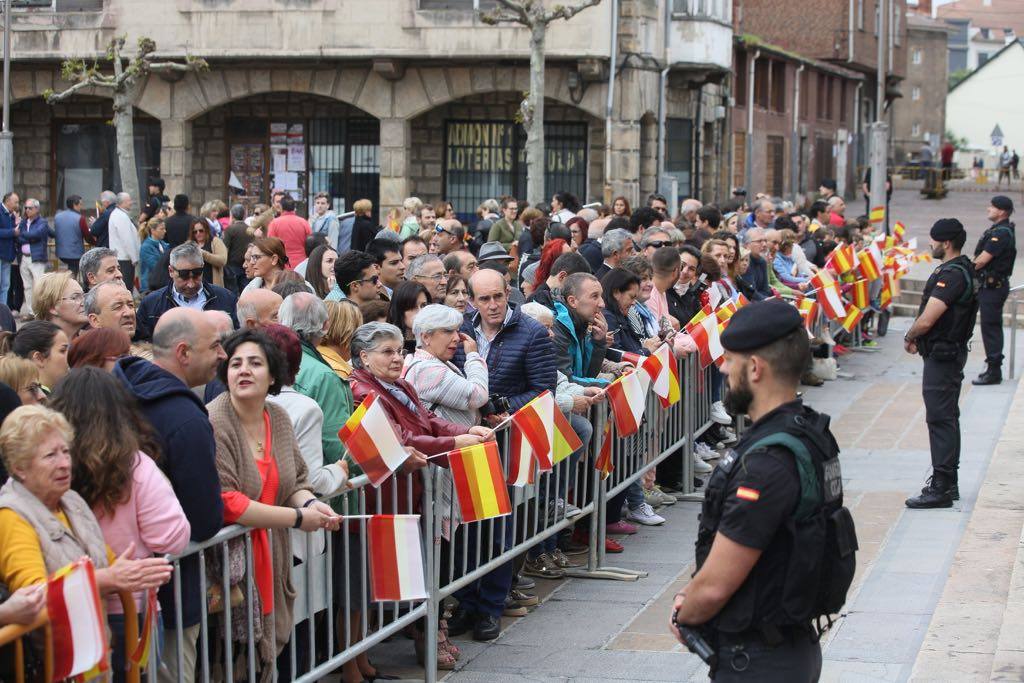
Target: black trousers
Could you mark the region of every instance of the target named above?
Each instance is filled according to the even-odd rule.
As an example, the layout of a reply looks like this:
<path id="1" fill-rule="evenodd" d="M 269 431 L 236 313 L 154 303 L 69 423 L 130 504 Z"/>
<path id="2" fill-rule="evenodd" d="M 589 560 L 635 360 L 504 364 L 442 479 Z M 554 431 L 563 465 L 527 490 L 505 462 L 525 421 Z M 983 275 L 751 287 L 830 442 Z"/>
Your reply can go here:
<path id="1" fill-rule="evenodd" d="M 924 358 L 922 390 L 925 407 L 933 471 L 944 474 L 955 480 L 960 458 L 961 443 L 959 399 L 963 377 L 963 369 L 966 362 L 967 352 L 963 349 L 954 360 L 938 360 L 933 357 Z"/>
<path id="2" fill-rule="evenodd" d="M 1008 296 L 1009 286 L 1005 280 L 1001 287 L 984 287 L 979 292 L 980 326 L 986 358 L 986 363 L 993 366 L 1001 366 L 1004 357 L 1003 352 L 1004 341 L 1003 330 L 1003 306 Z"/>
<path id="3" fill-rule="evenodd" d="M 720 637 L 717 650 L 718 666 L 711 679 L 717 683 L 730 683 L 736 681 L 755 681 L 759 683 L 814 683 L 819 680 L 822 666 L 822 657 L 819 643 L 811 634 L 801 632 L 786 636 L 780 644 L 772 646 L 767 645 L 761 637 L 753 635 L 748 638 L 736 637 Z"/>

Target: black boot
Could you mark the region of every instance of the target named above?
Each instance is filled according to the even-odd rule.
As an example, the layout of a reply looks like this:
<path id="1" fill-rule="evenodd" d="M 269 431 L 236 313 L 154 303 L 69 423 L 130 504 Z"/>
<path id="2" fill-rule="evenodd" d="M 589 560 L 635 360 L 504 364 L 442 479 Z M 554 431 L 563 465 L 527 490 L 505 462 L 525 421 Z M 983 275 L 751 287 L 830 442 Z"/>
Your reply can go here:
<path id="1" fill-rule="evenodd" d="M 953 502 L 950 478 L 946 475 L 936 472 L 929 480 L 928 485 L 924 488 L 919 496 L 907 499 L 905 503 L 908 508 L 914 509 L 951 508 Z"/>
<path id="2" fill-rule="evenodd" d="M 979 375 L 976 379 L 972 380 L 972 384 L 977 386 L 996 385 L 1000 384 L 1002 380 L 1001 369 L 1001 365 L 989 363 L 985 372 Z"/>

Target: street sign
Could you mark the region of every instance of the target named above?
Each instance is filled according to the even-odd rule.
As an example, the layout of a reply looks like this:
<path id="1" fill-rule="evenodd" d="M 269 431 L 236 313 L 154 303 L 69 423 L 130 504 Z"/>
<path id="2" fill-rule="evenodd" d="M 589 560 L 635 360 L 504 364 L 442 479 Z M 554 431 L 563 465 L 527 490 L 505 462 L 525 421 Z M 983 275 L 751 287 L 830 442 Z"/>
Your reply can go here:
<path id="1" fill-rule="evenodd" d="M 1004 136 L 1000 127 L 997 123 L 991 134 L 991 142 L 992 146 L 998 147 L 1003 145 Z"/>

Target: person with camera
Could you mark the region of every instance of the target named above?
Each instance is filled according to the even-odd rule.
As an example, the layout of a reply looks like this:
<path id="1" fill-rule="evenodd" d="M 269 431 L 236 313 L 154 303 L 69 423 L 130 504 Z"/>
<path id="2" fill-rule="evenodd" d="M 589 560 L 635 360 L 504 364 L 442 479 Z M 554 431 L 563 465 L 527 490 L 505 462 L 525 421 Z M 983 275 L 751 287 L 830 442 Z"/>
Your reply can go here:
<path id="1" fill-rule="evenodd" d="M 749 416 L 752 423 L 734 449 L 725 455 L 708 482 L 700 519 L 695 553 L 697 570 L 689 584 L 675 596 L 670 625 L 672 634 L 711 666 L 710 678 L 716 681 L 764 681 L 793 683 L 818 681 L 822 660 L 815 620 L 840 611 L 855 570 L 856 537 L 851 516 L 843 505 L 839 450 L 829 427 L 829 418 L 804 405 L 796 394 L 808 351 L 808 338 L 798 311 L 783 300 L 774 299 L 750 304 L 739 310 L 721 336 L 726 358 L 722 370 L 729 380 L 726 401 L 732 414 Z"/>
<path id="2" fill-rule="evenodd" d="M 922 389 L 933 471 L 921 494 L 905 501 L 908 508 L 949 508 L 959 497 L 958 480 L 961 440 L 959 417 L 959 399 L 968 349 L 967 344 L 972 335 L 979 304 L 978 285 L 975 279 L 974 263 L 961 252 L 968 235 L 959 220 L 939 219 L 930 230 L 932 257 L 942 261 L 926 282 L 917 317 L 904 337 L 905 351 L 923 357 Z"/>

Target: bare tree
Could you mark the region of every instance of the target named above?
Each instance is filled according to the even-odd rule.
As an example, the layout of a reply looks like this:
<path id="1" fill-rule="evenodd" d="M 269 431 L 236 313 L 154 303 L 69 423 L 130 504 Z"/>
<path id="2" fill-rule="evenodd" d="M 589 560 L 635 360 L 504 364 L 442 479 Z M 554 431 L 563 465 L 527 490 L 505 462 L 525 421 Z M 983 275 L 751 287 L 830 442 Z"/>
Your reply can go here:
<path id="1" fill-rule="evenodd" d="M 505 23 L 518 24 L 530 30 L 530 87 L 520 105 L 521 119 L 527 135 L 526 149 L 527 171 L 527 200 L 533 205 L 545 200 L 544 179 L 545 175 L 544 146 L 545 42 L 548 25 L 558 19 L 568 20 L 585 9 L 598 5 L 602 0 L 584 0 L 570 7 L 558 4 L 547 10 L 542 0 L 495 0 L 497 8 L 481 13 L 481 20 L 490 26 Z"/>
<path id="2" fill-rule="evenodd" d="M 48 89 L 43 96 L 49 104 L 57 104 L 84 90 L 94 89 L 111 91 L 113 100 L 113 120 L 122 190 L 138 200 L 140 192 L 134 146 L 134 129 L 133 122 L 134 104 L 149 73 L 202 71 L 208 68 L 207 62 L 202 58 L 186 57 L 185 63 L 169 61 L 155 61 L 153 55 L 157 45 L 151 38 L 143 37 L 138 40 L 136 55 L 126 62 L 123 54 L 126 38 L 122 36 L 110 40 L 105 59 L 111 63 L 112 73 L 103 73 L 98 62 L 94 60 L 91 65 L 80 59 L 66 60 L 62 65 L 62 79 L 74 84 L 59 93 Z"/>

